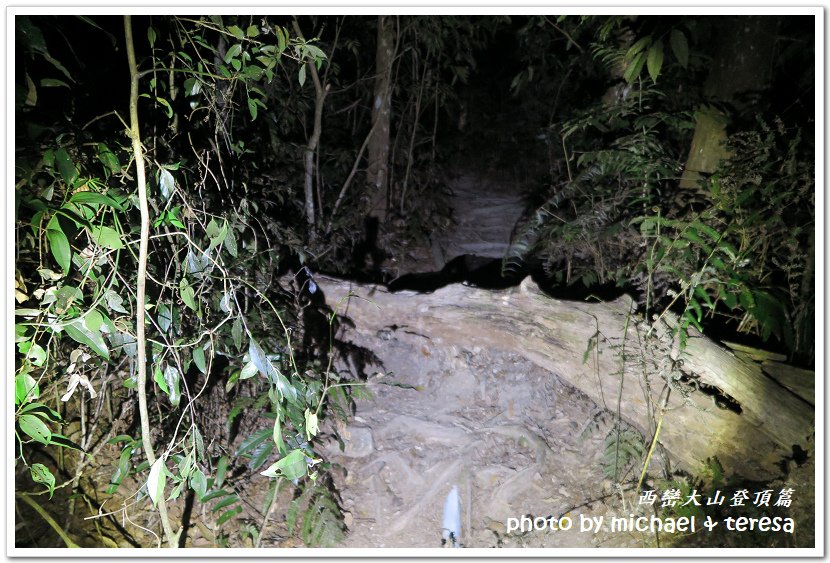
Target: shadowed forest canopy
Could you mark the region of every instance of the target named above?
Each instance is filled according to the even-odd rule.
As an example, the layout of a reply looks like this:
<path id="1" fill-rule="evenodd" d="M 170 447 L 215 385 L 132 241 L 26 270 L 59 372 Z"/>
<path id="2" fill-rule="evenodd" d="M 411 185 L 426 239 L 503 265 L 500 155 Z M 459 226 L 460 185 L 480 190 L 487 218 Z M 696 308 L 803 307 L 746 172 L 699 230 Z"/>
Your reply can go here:
<path id="1" fill-rule="evenodd" d="M 680 351 L 692 332 L 768 350 L 807 370 L 815 364 L 815 22 L 812 16 L 697 15 L 385 16 L 59 16 L 17 13 L 14 17 L 15 151 L 15 473 L 19 547 L 91 546 L 193 546 L 194 529 L 213 546 L 276 546 L 275 534 L 311 545 L 338 545 L 348 528 L 320 439 L 336 435 L 366 389 L 373 353 L 349 348 L 335 333 L 348 319 L 318 291 L 315 275 L 324 274 L 398 290 L 431 291 L 459 281 L 489 289 L 513 287 L 529 276 L 551 296 L 565 298 L 633 296 L 638 318 L 652 323 L 674 314 Z M 122 514 L 132 513 L 151 534 L 124 523 Z M 262 489 L 255 501 L 243 493 L 255 482 Z"/>

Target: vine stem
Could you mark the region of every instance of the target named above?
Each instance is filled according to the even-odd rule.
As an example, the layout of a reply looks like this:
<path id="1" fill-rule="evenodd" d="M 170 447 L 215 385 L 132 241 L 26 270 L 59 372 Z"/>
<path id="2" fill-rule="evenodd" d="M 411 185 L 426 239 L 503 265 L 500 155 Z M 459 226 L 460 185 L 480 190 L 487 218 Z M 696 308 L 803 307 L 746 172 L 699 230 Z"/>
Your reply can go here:
<path id="1" fill-rule="evenodd" d="M 80 546 L 73 541 L 69 536 L 59 525 L 37 502 L 30 498 L 30 496 L 24 493 L 16 492 L 15 496 L 36 511 L 60 537 L 68 548 L 79 548 Z"/>
<path id="2" fill-rule="evenodd" d="M 147 362 L 145 323 L 146 284 L 150 222 L 146 180 L 145 163 L 141 142 L 138 117 L 139 77 L 136 61 L 132 29 L 131 16 L 125 14 L 124 19 L 125 41 L 131 81 L 129 108 L 130 127 L 129 131 L 136 165 L 136 177 L 141 220 L 138 265 L 136 288 L 136 330 L 138 371 L 136 389 L 138 397 L 142 443 L 145 455 L 151 467 L 156 461 L 151 438 L 146 392 Z M 158 501 L 158 511 L 169 547 L 178 548 L 178 535 L 174 533 L 168 516 L 165 497 L 163 491 Z"/>

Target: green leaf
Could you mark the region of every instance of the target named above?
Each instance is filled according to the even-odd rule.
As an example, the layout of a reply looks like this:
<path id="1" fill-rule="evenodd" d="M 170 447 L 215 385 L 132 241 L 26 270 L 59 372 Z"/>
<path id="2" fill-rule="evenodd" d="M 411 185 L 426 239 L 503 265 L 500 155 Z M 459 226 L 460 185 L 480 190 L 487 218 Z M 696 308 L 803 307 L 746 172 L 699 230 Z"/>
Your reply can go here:
<path id="1" fill-rule="evenodd" d="M 159 173 L 159 187 L 162 197 L 165 202 L 171 197 L 175 188 L 175 181 L 171 173 L 165 168 L 160 168 Z"/>
<path id="2" fill-rule="evenodd" d="M 316 59 L 325 59 L 327 58 L 324 52 L 320 49 L 314 45 L 308 44 L 304 47 L 312 57 Z M 457 67 L 460 68 L 465 68 L 463 67 Z"/>
<path id="3" fill-rule="evenodd" d="M 251 116 L 252 121 L 255 121 L 257 117 L 258 108 L 253 98 L 248 98 L 247 101 L 248 108 Z"/>
<path id="4" fill-rule="evenodd" d="M 162 497 L 166 482 L 166 474 L 163 470 L 164 464 L 164 456 L 163 456 L 156 459 L 151 468 L 147 483 L 147 489 L 154 506 L 157 506 L 158 500 Z"/>
<path id="5" fill-rule="evenodd" d="M 185 305 L 194 311 L 197 311 L 197 308 L 195 300 L 195 293 L 192 287 L 187 282 L 186 278 L 182 278 L 179 285 L 180 293 L 181 298 Z"/>
<path id="6" fill-rule="evenodd" d="M 658 40 L 649 48 L 647 59 L 647 68 L 652 81 L 656 83 L 661 70 L 664 58 L 664 53 L 662 40 Z"/>
<path id="7" fill-rule="evenodd" d="M 123 306 L 123 298 L 117 292 L 110 288 L 104 295 L 108 306 L 110 310 L 115 312 L 127 314 L 128 312 Z"/>
<path id="8" fill-rule="evenodd" d="M 157 37 L 155 29 L 151 26 L 149 26 L 147 30 L 147 35 L 149 44 L 151 48 L 153 48 L 156 41 L 156 37 Z"/>
<path id="9" fill-rule="evenodd" d="M 212 508 L 211 512 L 217 512 L 239 501 L 239 497 L 236 495 L 230 495 L 225 498 L 219 502 Z"/>
<path id="10" fill-rule="evenodd" d="M 258 370 L 256 366 L 253 361 L 248 361 L 242 369 L 240 373 L 239 378 L 241 380 L 249 379 L 258 373 Z"/>
<path id="11" fill-rule="evenodd" d="M 22 407 L 19 414 L 30 414 L 39 416 L 44 419 L 54 422 L 60 422 L 61 420 L 59 413 L 42 403 L 32 403 Z"/>
<path id="12" fill-rule="evenodd" d="M 273 464 L 267 469 L 260 473 L 264 476 L 269 477 L 282 477 L 288 480 L 295 480 L 305 475 L 308 466 L 305 459 L 305 455 L 303 451 L 299 449 L 294 449 L 288 454 Z"/>
<path id="13" fill-rule="evenodd" d="M 238 43 L 232 46 L 227 52 L 225 56 L 224 61 L 232 64 L 232 60 L 239 55 L 242 51 L 242 45 Z"/>
<path id="14" fill-rule="evenodd" d="M 44 349 L 38 344 L 31 341 L 25 341 L 18 344 L 18 349 L 22 355 L 34 365 L 41 368 L 47 360 L 47 355 Z"/>
<path id="15" fill-rule="evenodd" d="M 83 448 L 78 444 L 70 440 L 66 437 L 60 434 L 53 433 L 50 440 L 50 444 L 65 448 L 72 449 L 83 452 Z"/>
<path id="16" fill-rule="evenodd" d="M 298 75 L 298 80 L 301 87 L 303 86 L 306 78 L 306 66 L 302 65 L 299 70 Z"/>
<path id="17" fill-rule="evenodd" d="M 40 80 L 40 85 L 43 87 L 63 87 L 70 88 L 69 84 L 61 80 L 52 78 L 44 78 Z"/>
<path id="18" fill-rule="evenodd" d="M 689 56 L 689 49 L 687 40 L 685 34 L 677 29 L 671 31 L 670 40 L 670 44 L 673 52 L 678 61 L 683 68 L 687 68 Z"/>
<path id="19" fill-rule="evenodd" d="M 317 414 L 313 412 L 307 408 L 304 413 L 305 423 L 305 428 L 307 440 L 311 441 L 314 436 L 318 433 L 319 429 L 319 423 Z"/>
<path id="20" fill-rule="evenodd" d="M 205 374 L 207 373 L 205 356 L 204 349 L 200 347 L 195 347 L 192 354 L 194 363 L 201 373 Z"/>
<path id="21" fill-rule="evenodd" d="M 121 172 L 121 166 L 117 156 L 103 143 L 99 143 L 97 147 L 98 148 L 97 157 L 102 164 L 108 168 L 111 173 L 115 174 Z M 78 192 L 81 193 L 90 193 L 88 192 Z"/>
<path id="22" fill-rule="evenodd" d="M 623 75 L 624 80 L 629 84 L 633 83 L 638 78 L 646 59 L 646 53 L 641 52 L 636 55 L 625 71 Z"/>
<path id="23" fill-rule="evenodd" d="M 49 492 L 49 498 L 51 499 L 53 495 L 55 487 L 55 477 L 45 465 L 38 463 L 34 463 L 30 468 L 31 476 L 34 482 L 44 484 Z"/>
<path id="24" fill-rule="evenodd" d="M 207 491 L 207 480 L 204 474 L 200 469 L 196 469 L 191 476 L 189 481 L 190 487 L 197 495 L 200 500 L 204 497 Z"/>
<path id="25" fill-rule="evenodd" d="M 217 520 L 217 525 L 220 526 L 228 520 L 234 516 L 242 512 L 242 507 L 237 506 L 237 507 L 229 510 L 221 515 Z"/>
<path id="26" fill-rule="evenodd" d="M 229 459 L 227 455 L 220 456 L 217 466 L 215 484 L 216 487 L 221 488 L 223 483 L 228 469 Z"/>
<path id="27" fill-rule="evenodd" d="M 22 431 L 36 441 L 45 445 L 48 445 L 51 435 L 51 431 L 44 421 L 38 416 L 31 414 L 24 414 L 19 417 L 18 421 Z"/>
<path id="28" fill-rule="evenodd" d="M 233 342 L 236 348 L 241 351 L 242 347 L 242 341 L 243 329 L 242 324 L 241 317 L 236 317 L 232 325 L 231 332 Z"/>
<path id="29" fill-rule="evenodd" d="M 245 35 L 241 28 L 237 26 L 234 25 L 227 27 L 227 31 L 231 33 L 234 37 L 241 40 L 244 39 Z"/>
<path id="30" fill-rule="evenodd" d="M 77 168 L 67 152 L 64 148 L 60 148 L 55 153 L 55 157 L 58 167 L 58 169 L 64 181 L 68 186 L 72 186 L 73 183 L 77 178 L 79 174 Z"/>
<path id="31" fill-rule="evenodd" d="M 119 233 L 110 227 L 102 226 L 93 226 L 90 231 L 92 238 L 102 247 L 114 250 L 118 250 L 124 247 L 124 245 L 120 237 Z"/>
<path id="32" fill-rule="evenodd" d="M 56 261 L 65 273 L 68 273 L 71 262 L 71 249 L 68 239 L 61 228 L 56 216 L 53 216 L 47 225 L 46 236 L 51 251 Z"/>
<path id="33" fill-rule="evenodd" d="M 281 417 L 279 414 L 275 417 L 275 421 L 273 431 L 273 438 L 274 442 L 277 447 L 278 451 L 281 455 L 284 455 L 286 450 L 284 442 L 282 435 L 281 426 Z M 277 410 L 281 410 L 279 406 Z"/>
<path id="34" fill-rule="evenodd" d="M 172 323 L 172 313 L 169 307 L 165 304 L 159 304 L 157 307 L 158 312 L 157 319 L 159 326 L 164 333 L 168 332 Z"/>
<path id="35" fill-rule="evenodd" d="M 77 318 L 63 328 L 71 338 L 77 342 L 88 346 L 99 355 L 108 361 L 110 358 L 108 348 L 99 331 L 91 331 L 85 323 L 83 319 Z"/>
<path id="36" fill-rule="evenodd" d="M 40 391 L 37 382 L 33 377 L 26 373 L 20 373 L 15 378 L 15 405 L 19 405 L 25 402 L 29 402 L 38 398 Z"/>
<path id="37" fill-rule="evenodd" d="M 156 97 L 156 101 L 164 107 L 167 118 L 172 118 L 173 114 L 173 109 L 168 101 L 164 98 Z"/>
<path id="38" fill-rule="evenodd" d="M 181 378 L 179 370 L 175 366 L 167 365 L 162 373 L 167 387 L 166 392 L 172 405 L 175 407 L 179 405 L 181 397 L 180 388 L 180 382 Z"/>
<path id="39" fill-rule="evenodd" d="M 641 53 L 652 41 L 652 37 L 650 35 L 644 37 L 640 39 L 631 46 L 626 53 L 623 60 L 629 61 L 633 61 L 637 54 Z"/>
<path id="40" fill-rule="evenodd" d="M 161 366 L 156 365 L 154 369 L 154 380 L 156 383 L 165 394 L 169 394 L 169 389 L 165 380 L 164 375 L 160 367 Z"/>
<path id="41" fill-rule="evenodd" d="M 287 35 L 284 29 L 280 26 L 275 26 L 274 30 L 277 37 L 278 45 L 278 53 L 282 53 L 285 50 L 287 42 Z"/>
<path id="42" fill-rule="evenodd" d="M 82 191 L 72 195 L 69 200 L 70 202 L 80 204 L 103 205 L 111 207 L 119 211 L 124 211 L 123 205 L 112 197 L 93 191 Z"/>

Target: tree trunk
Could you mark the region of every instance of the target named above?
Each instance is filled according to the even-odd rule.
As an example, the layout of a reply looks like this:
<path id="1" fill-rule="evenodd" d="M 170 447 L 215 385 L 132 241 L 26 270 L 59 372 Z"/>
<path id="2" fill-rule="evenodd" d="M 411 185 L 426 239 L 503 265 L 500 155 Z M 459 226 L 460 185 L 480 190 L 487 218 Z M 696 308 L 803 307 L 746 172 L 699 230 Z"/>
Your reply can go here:
<path id="1" fill-rule="evenodd" d="M 395 33 L 395 16 L 381 16 L 378 19 L 376 62 L 376 72 L 372 112 L 372 125 L 374 131 L 370 139 L 368 149 L 368 163 L 367 180 L 373 191 L 368 215 L 377 218 L 381 224 L 385 221 L 388 204 L 388 176 L 390 140 L 391 98 L 392 67 L 394 59 Z"/>
<path id="2" fill-rule="evenodd" d="M 740 98 L 741 94 L 762 90 L 768 86 L 771 77 L 776 35 L 779 23 L 778 16 L 736 16 L 723 20 L 717 27 L 717 37 L 721 38 L 716 46 L 711 69 L 704 88 L 704 96 L 709 103 L 728 103 L 740 110 L 747 105 Z M 702 173 L 709 174 L 715 171 L 720 161 L 728 156 L 723 144 L 727 139 L 726 128 L 730 119 L 721 110 L 707 103 L 697 110 L 695 132 L 680 185 L 684 189 L 695 189 Z"/>
<path id="3" fill-rule="evenodd" d="M 470 350 L 478 348 L 520 355 L 562 379 L 591 397 L 597 404 L 637 428 L 650 444 L 665 396 L 667 378 L 673 382 L 658 440 L 668 454 L 672 467 L 698 473 L 710 457 L 718 459 L 728 475 L 735 474 L 754 480 L 767 480 L 781 474 L 780 462 L 793 454 L 794 445 L 808 449 L 808 436 L 814 433 L 814 408 L 807 397 L 813 374 L 789 372 L 787 382 L 776 379 L 781 371 L 729 350 L 696 333 L 690 335 L 688 346 L 678 359 L 666 327 L 646 345 L 645 328 L 628 315 L 632 304 L 628 296 L 604 304 L 560 301 L 547 296 L 528 278 L 519 287 L 503 291 L 487 291 L 460 285 L 445 286 L 431 294 L 391 293 L 382 288 L 320 277 L 316 280 L 329 305 L 351 321 L 337 337 L 371 350 L 382 362 L 386 353 L 400 354 L 406 334 L 418 335 L 412 347 L 413 359 L 426 338 L 432 345 Z M 389 332 L 399 330 L 403 333 L 394 348 L 389 346 Z M 791 382 L 798 377 L 801 388 Z"/>

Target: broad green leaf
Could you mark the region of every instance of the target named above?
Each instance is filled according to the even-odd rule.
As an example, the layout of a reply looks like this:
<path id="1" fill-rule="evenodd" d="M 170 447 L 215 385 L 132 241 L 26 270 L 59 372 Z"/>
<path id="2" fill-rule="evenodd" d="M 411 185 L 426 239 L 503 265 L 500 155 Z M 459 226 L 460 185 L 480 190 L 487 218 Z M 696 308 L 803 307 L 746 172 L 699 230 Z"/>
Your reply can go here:
<path id="1" fill-rule="evenodd" d="M 84 317 L 84 321 L 87 328 L 92 332 L 100 332 L 101 327 L 104 321 L 103 315 L 96 309 L 91 309 Z"/>
<path id="2" fill-rule="evenodd" d="M 238 39 L 244 39 L 245 35 L 241 28 L 237 26 L 233 25 L 227 28 L 227 31 L 231 33 L 232 35 Z"/>
<path id="3" fill-rule="evenodd" d="M 173 406 L 178 406 L 181 398 L 180 387 L 180 372 L 175 366 L 167 365 L 163 372 L 164 380 L 167 387 L 167 393 L 170 401 Z"/>
<path id="4" fill-rule="evenodd" d="M 171 173 L 165 168 L 161 168 L 159 171 L 159 187 L 162 197 L 165 202 L 171 197 L 175 188 L 175 181 Z"/>
<path id="5" fill-rule="evenodd" d="M 252 98 L 248 98 L 247 101 L 249 112 L 251 116 L 252 121 L 255 121 L 257 117 L 258 108 L 255 102 Z"/>
<path id="6" fill-rule="evenodd" d="M 38 416 L 31 414 L 24 414 L 19 417 L 18 421 L 22 431 L 36 441 L 45 445 L 48 445 L 51 435 L 51 431 L 44 421 Z"/>
<path id="7" fill-rule="evenodd" d="M 70 440 L 66 437 L 60 434 L 53 433 L 50 440 L 50 445 L 54 445 L 83 452 L 83 448 L 78 444 Z"/>
<path id="8" fill-rule="evenodd" d="M 630 84 L 632 83 L 638 78 L 646 59 L 646 53 L 640 52 L 633 59 L 624 72 L 623 77 L 626 82 Z"/>
<path id="9" fill-rule="evenodd" d="M 91 331 L 84 322 L 84 320 L 79 318 L 74 320 L 63 328 L 71 338 L 77 342 L 88 346 L 99 355 L 108 361 L 110 358 L 108 348 L 99 331 Z"/>
<path id="10" fill-rule="evenodd" d="M 663 44 L 662 40 L 658 40 L 649 48 L 647 59 L 647 68 L 652 81 L 656 83 L 661 70 L 664 58 Z"/>
<path id="11" fill-rule="evenodd" d="M 230 495 L 225 498 L 219 502 L 212 508 L 211 512 L 217 512 L 239 501 L 239 497 L 236 495 Z"/>
<path id="12" fill-rule="evenodd" d="M 154 380 L 156 383 L 165 394 L 169 394 L 169 389 L 165 380 L 164 375 L 159 365 L 154 366 Z"/>
<path id="13" fill-rule="evenodd" d="M 151 48 L 153 48 L 155 44 L 156 40 L 156 32 L 153 26 L 149 26 L 147 30 L 147 35 L 149 44 Z"/>
<path id="14" fill-rule="evenodd" d="M 172 118 L 173 114 L 173 109 L 168 101 L 164 98 L 160 97 L 156 97 L 156 101 L 164 107 L 167 118 Z"/>
<path id="15" fill-rule="evenodd" d="M 59 172 L 61 175 L 64 181 L 68 186 L 72 186 L 79 174 L 77 168 L 67 152 L 64 148 L 59 148 L 55 153 L 55 157 Z"/>
<path id="16" fill-rule="evenodd" d="M 44 349 L 38 344 L 31 341 L 26 341 L 18 344 L 18 349 L 24 358 L 28 359 L 32 364 L 38 367 L 42 367 L 45 363 L 47 359 L 47 355 Z"/>
<path id="17" fill-rule="evenodd" d="M 36 400 L 39 396 L 40 391 L 37 382 L 33 377 L 26 373 L 16 375 L 15 380 L 15 405 L 19 405 L 25 402 Z"/>
<path id="18" fill-rule="evenodd" d="M 159 326 L 164 333 L 168 332 L 172 323 L 172 313 L 170 309 L 167 305 L 163 304 L 159 304 L 157 307 L 158 312 L 157 319 Z"/>
<path id="19" fill-rule="evenodd" d="M 110 310 L 115 312 L 127 314 L 128 312 L 123 306 L 123 299 L 120 294 L 113 290 L 114 289 L 110 289 L 105 293 L 105 297 L 108 306 Z"/>
<path id="20" fill-rule="evenodd" d="M 120 211 L 124 211 L 123 205 L 112 197 L 93 191 L 82 191 L 74 194 L 70 197 L 69 202 L 80 204 L 103 205 L 108 206 Z"/>
<path id="21" fill-rule="evenodd" d="M 30 414 L 39 416 L 44 419 L 54 422 L 60 422 L 61 420 L 59 413 L 42 403 L 31 403 L 21 408 L 20 414 Z"/>
<path id="22" fill-rule="evenodd" d="M 317 414 L 313 412 L 307 408 L 304 413 L 305 421 L 305 428 L 307 440 L 311 441 L 314 436 L 318 433 L 319 429 L 319 424 Z"/>
<path id="23" fill-rule="evenodd" d="M 121 171 L 121 166 L 118 157 L 103 143 L 99 143 L 97 156 L 100 162 L 109 169 L 110 173 L 116 174 Z M 88 193 L 86 192 L 78 192 L 81 193 Z"/>
<path id="24" fill-rule="evenodd" d="M 55 477 L 45 465 L 38 463 L 34 463 L 30 468 L 31 476 L 34 482 L 44 484 L 49 492 L 49 498 L 51 499 L 53 495 L 55 487 Z"/>
<path id="25" fill-rule="evenodd" d="M 71 262 L 71 249 L 68 239 L 61 228 L 56 216 L 53 216 L 47 225 L 46 234 L 50 249 L 56 261 L 65 273 L 68 273 Z"/>
<path id="26" fill-rule="evenodd" d="M 306 457 L 303 451 L 299 449 L 295 449 L 273 464 L 267 469 L 260 473 L 264 476 L 269 477 L 283 477 L 288 480 L 292 481 L 305 475 L 308 466 L 305 459 Z"/>
<path id="27" fill-rule="evenodd" d="M 220 526 L 236 515 L 242 512 L 242 507 L 238 506 L 229 510 L 221 515 L 217 520 L 217 525 Z"/>
<path id="28" fill-rule="evenodd" d="M 298 80 L 301 87 L 304 85 L 306 77 L 306 66 L 302 65 L 299 70 L 298 75 Z"/>
<path id="29" fill-rule="evenodd" d="M 180 293 L 181 298 L 185 305 L 194 311 L 197 311 L 197 308 L 195 300 L 195 293 L 192 287 L 187 282 L 186 278 L 182 278 L 179 285 Z"/>
<path id="30" fill-rule="evenodd" d="M 216 487 L 221 488 L 225 478 L 229 464 L 229 460 L 228 456 L 224 455 L 220 457 L 217 466 L 215 484 Z"/>
<path id="31" fill-rule="evenodd" d="M 236 258 L 238 254 L 236 240 L 233 228 L 229 228 L 228 232 L 225 238 L 225 243 L 224 247 L 232 257 Z"/>
<path id="32" fill-rule="evenodd" d="M 246 363 L 240 372 L 239 379 L 242 380 L 248 379 L 252 377 L 258 373 L 258 370 L 256 366 L 253 361 L 249 361 L 251 362 Z"/>
<path id="33" fill-rule="evenodd" d="M 231 332 L 233 342 L 236 348 L 241 351 L 242 347 L 242 343 L 243 329 L 241 317 L 236 317 L 232 325 Z"/>
<path id="34" fill-rule="evenodd" d="M 316 59 L 325 59 L 327 58 L 324 52 L 320 49 L 314 45 L 308 44 L 304 47 L 312 57 Z M 466 67 L 457 67 L 457 70 L 461 70 L 466 71 Z"/>
<path id="35" fill-rule="evenodd" d="M 118 232 L 110 227 L 104 226 L 93 226 L 90 232 L 91 232 L 92 238 L 102 247 L 114 250 L 118 250 L 124 247 L 123 243 Z"/>
<path id="36" fill-rule="evenodd" d="M 652 41 L 652 37 L 650 35 L 644 37 L 640 39 L 631 46 L 626 53 L 623 60 L 629 61 L 633 61 L 635 57 L 645 49 Z"/>
<path id="37" fill-rule="evenodd" d="M 147 483 L 147 491 L 155 507 L 162 496 L 166 482 L 166 474 L 163 470 L 164 462 L 164 456 L 163 456 L 156 459 L 151 468 L 150 471 Z"/>
<path id="38" fill-rule="evenodd" d="M 190 487 L 196 493 L 197 497 L 201 500 L 205 495 L 207 491 L 207 480 L 204 474 L 200 469 L 196 469 L 191 476 L 189 481 Z"/>
<path id="39" fill-rule="evenodd" d="M 40 80 L 40 86 L 45 87 L 61 87 L 70 88 L 70 85 L 63 81 L 58 79 L 50 78 L 44 78 Z"/>
<path id="40" fill-rule="evenodd" d="M 258 26 L 252 25 L 246 29 L 246 35 L 251 38 L 256 37 L 260 34 Z"/>
<path id="41" fill-rule="evenodd" d="M 272 432 L 271 429 L 266 428 L 258 431 L 244 439 L 237 450 L 237 456 L 241 456 L 250 452 L 270 437 Z"/>
<path id="42" fill-rule="evenodd" d="M 225 56 L 224 61 L 232 64 L 232 60 L 240 54 L 242 50 L 242 45 L 238 43 L 232 46 L 227 52 Z"/>
<path id="43" fill-rule="evenodd" d="M 200 347 L 195 347 L 192 355 L 194 363 L 201 373 L 205 374 L 207 373 L 206 364 L 205 354 L 204 349 Z"/>
<path id="44" fill-rule="evenodd" d="M 671 31 L 670 39 L 670 43 L 672 50 L 680 65 L 684 68 L 688 67 L 689 51 L 688 43 L 684 33 L 677 29 Z"/>
<path id="45" fill-rule="evenodd" d="M 278 53 L 282 53 L 285 50 L 287 42 L 287 34 L 285 30 L 280 26 L 275 26 L 274 30 L 277 37 L 278 45 Z"/>

